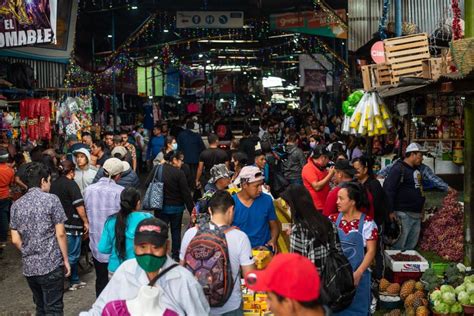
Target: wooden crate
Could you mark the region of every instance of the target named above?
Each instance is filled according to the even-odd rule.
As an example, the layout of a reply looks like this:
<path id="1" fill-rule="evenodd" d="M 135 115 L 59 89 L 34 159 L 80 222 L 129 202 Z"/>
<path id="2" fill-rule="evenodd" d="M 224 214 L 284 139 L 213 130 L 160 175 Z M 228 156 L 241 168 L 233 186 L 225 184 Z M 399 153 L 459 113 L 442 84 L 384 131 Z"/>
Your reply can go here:
<path id="1" fill-rule="evenodd" d="M 428 36 L 425 32 L 418 34 L 400 37 L 392 38 L 384 40 L 384 49 L 386 57 L 386 63 L 390 65 L 391 69 L 391 83 L 396 84 L 399 82 L 401 77 L 411 76 L 412 77 L 422 77 L 422 60 L 430 58 Z"/>
<path id="2" fill-rule="evenodd" d="M 371 89 L 385 85 L 390 85 L 391 83 L 390 66 L 384 63 L 382 64 L 376 64 L 364 66 L 361 67 L 364 90 L 369 92 Z"/>

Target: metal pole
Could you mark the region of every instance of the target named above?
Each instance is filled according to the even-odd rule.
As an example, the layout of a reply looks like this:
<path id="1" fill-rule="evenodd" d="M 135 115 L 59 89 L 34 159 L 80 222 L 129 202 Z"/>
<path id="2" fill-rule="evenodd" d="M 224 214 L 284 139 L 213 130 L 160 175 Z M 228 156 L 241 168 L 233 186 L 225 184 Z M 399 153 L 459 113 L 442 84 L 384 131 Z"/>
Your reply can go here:
<path id="1" fill-rule="evenodd" d="M 204 63 L 204 79 L 205 83 L 204 88 L 204 106 L 207 102 L 207 76 L 206 71 L 207 59 Z"/>
<path id="2" fill-rule="evenodd" d="M 114 130 L 118 129 L 117 128 L 117 114 L 116 93 L 116 81 L 115 70 L 112 64 L 112 78 L 113 98 L 112 102 L 113 112 L 113 122 Z M 115 52 L 115 11 L 112 11 L 112 51 Z"/>
<path id="3" fill-rule="evenodd" d="M 471 94 L 467 94 L 464 106 L 464 120 L 465 124 L 464 131 L 464 262 L 467 266 L 471 266 L 474 262 L 473 236 L 474 222 L 474 155 L 473 151 L 474 147 L 474 98 Z M 474 38 L 474 0 L 465 0 L 464 4 L 465 16 L 465 38 Z"/>
<path id="4" fill-rule="evenodd" d="M 396 0 L 395 5 L 395 32 L 397 37 L 402 36 L 402 0 Z"/>

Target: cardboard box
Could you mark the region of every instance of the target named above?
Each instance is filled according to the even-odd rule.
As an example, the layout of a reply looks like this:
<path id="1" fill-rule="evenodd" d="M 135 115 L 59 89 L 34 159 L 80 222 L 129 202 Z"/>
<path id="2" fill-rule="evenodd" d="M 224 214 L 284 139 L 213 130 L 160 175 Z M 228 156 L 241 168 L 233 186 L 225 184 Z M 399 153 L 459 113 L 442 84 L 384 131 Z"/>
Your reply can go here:
<path id="1" fill-rule="evenodd" d="M 429 268 L 429 262 L 422 256 L 417 251 L 413 250 L 404 251 L 403 254 L 414 255 L 418 256 L 421 261 L 396 261 L 390 256 L 402 252 L 398 250 L 385 250 L 385 260 L 388 267 L 394 272 L 423 272 Z"/>
<path id="2" fill-rule="evenodd" d="M 423 78 L 427 79 L 438 80 L 440 76 L 447 73 L 447 67 L 446 62 L 444 58 L 438 57 L 440 58 L 432 58 L 426 59 L 422 61 L 422 74 Z"/>

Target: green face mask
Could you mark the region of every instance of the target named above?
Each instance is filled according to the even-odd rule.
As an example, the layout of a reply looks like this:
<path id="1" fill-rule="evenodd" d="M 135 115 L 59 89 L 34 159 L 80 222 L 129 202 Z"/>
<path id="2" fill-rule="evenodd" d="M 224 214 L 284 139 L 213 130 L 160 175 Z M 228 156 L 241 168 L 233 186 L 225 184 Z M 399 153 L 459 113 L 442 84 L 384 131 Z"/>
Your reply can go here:
<path id="1" fill-rule="evenodd" d="M 159 270 L 165 263 L 167 259 L 167 255 L 161 256 L 155 256 L 151 254 L 146 254 L 142 255 L 136 255 L 136 259 L 138 264 L 141 268 L 147 272 L 154 272 Z"/>

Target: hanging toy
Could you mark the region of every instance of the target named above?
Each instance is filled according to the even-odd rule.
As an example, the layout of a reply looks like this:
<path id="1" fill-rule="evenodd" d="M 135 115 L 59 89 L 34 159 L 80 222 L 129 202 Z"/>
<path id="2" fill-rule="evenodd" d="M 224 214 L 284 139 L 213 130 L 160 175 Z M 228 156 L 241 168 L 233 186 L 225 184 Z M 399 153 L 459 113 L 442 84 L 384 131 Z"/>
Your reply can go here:
<path id="1" fill-rule="evenodd" d="M 345 120 L 344 124 L 350 124 L 349 127 L 343 124 L 343 131 L 358 136 L 367 136 L 372 137 L 387 134 L 392 125 L 390 114 L 386 106 L 381 99 L 376 93 L 366 92 L 361 98 L 351 116 L 348 123 Z"/>

